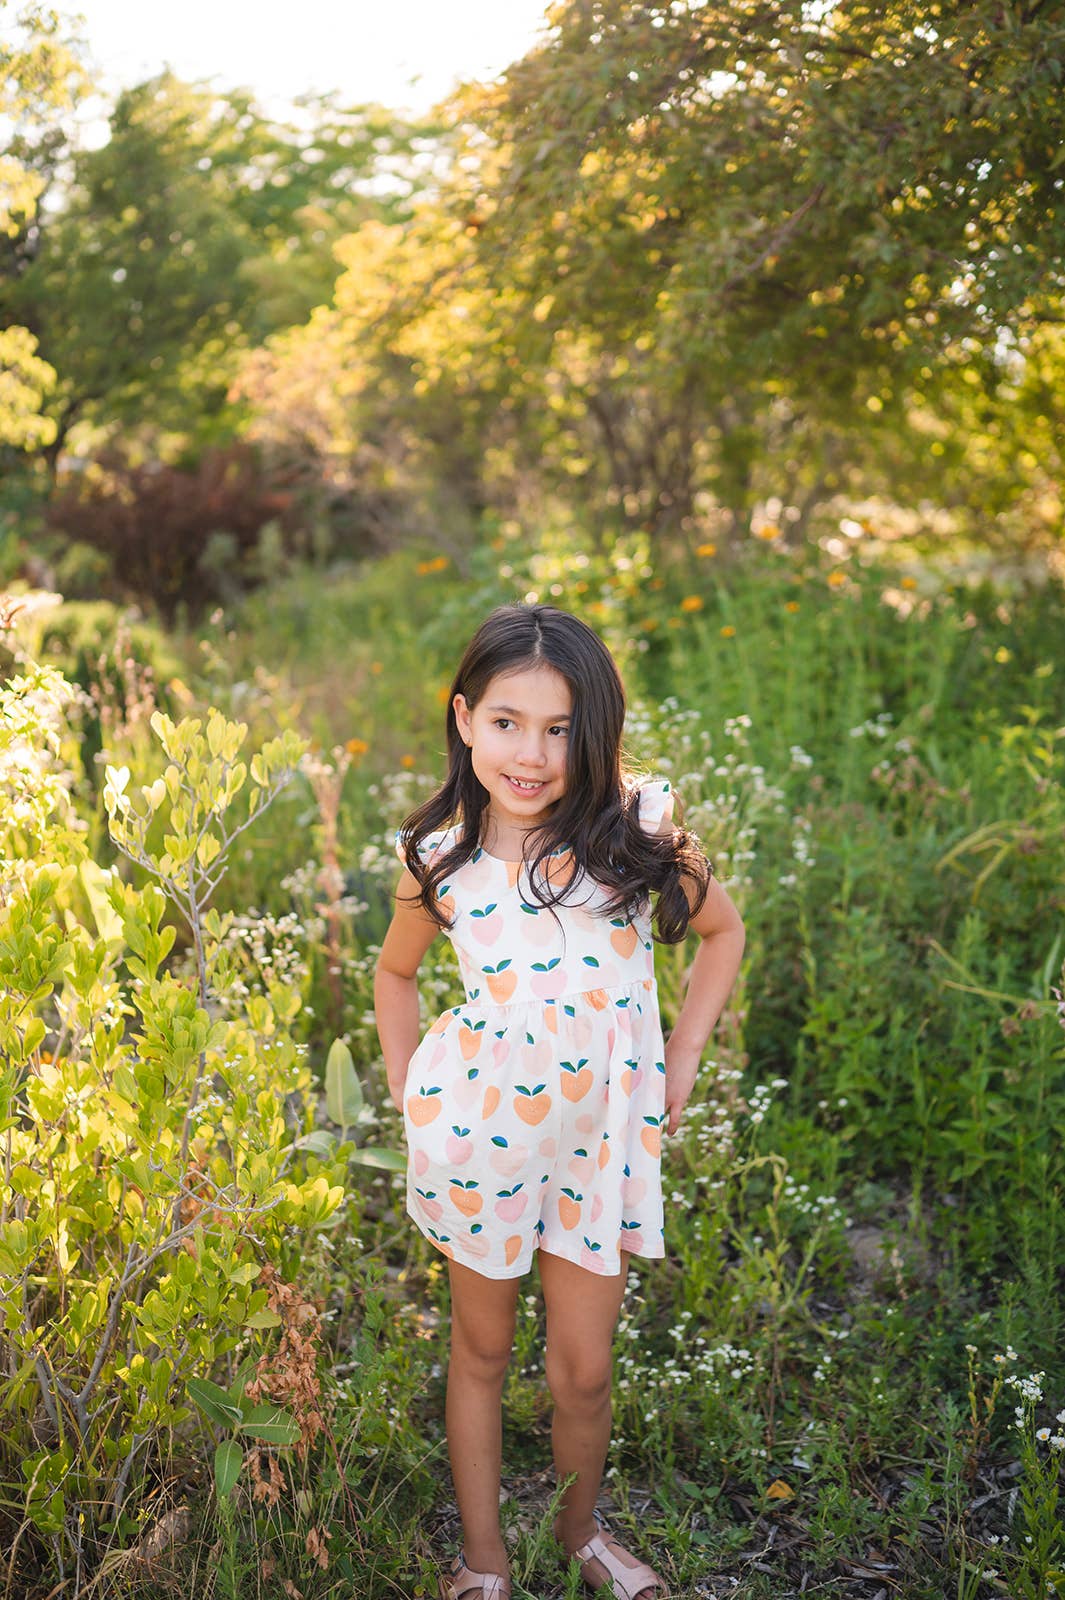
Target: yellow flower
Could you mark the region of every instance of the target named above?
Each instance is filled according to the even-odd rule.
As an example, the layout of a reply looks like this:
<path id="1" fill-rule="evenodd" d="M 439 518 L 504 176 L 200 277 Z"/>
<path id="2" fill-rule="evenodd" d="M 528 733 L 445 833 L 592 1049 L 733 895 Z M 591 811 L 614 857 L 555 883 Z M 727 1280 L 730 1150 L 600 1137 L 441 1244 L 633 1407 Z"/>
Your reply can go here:
<path id="1" fill-rule="evenodd" d="M 707 542 L 696 547 L 696 555 L 702 557 L 713 557 L 717 552 L 717 545 L 711 542 Z"/>
<path id="2" fill-rule="evenodd" d="M 371 662 L 371 672 L 375 675 L 379 675 L 383 670 L 383 666 L 382 662 L 376 660 Z"/>
<path id="3" fill-rule="evenodd" d="M 680 605 L 681 610 L 687 612 L 693 612 L 702 609 L 704 603 L 702 597 L 698 595 L 688 595 L 681 600 Z"/>
<path id="4" fill-rule="evenodd" d="M 419 575 L 423 575 L 444 570 L 448 564 L 448 558 L 442 555 L 430 560 L 419 562 L 416 567 L 416 571 Z"/>
<path id="5" fill-rule="evenodd" d="M 656 629 L 658 625 L 658 619 L 653 617 L 646 619 L 642 624 L 643 631 L 652 631 Z"/>
<path id="6" fill-rule="evenodd" d="M 415 763 L 415 759 L 413 755 L 405 754 L 401 758 L 400 765 L 406 769 L 414 768 Z"/>
<path id="7" fill-rule="evenodd" d="M 344 747 L 348 754 L 354 757 L 360 756 L 364 754 L 369 750 L 369 746 L 367 742 L 358 738 L 352 738 L 347 740 Z"/>
<path id="8" fill-rule="evenodd" d="M 1012 658 L 1012 653 L 1007 647 L 1001 646 L 995 651 L 994 659 L 997 663 L 1003 664 L 1009 662 Z"/>
<path id="9" fill-rule="evenodd" d="M 904 576 L 901 580 L 901 588 L 908 590 L 915 590 L 917 587 L 917 581 L 911 576 Z"/>
<path id="10" fill-rule="evenodd" d="M 827 580 L 830 587 L 839 587 L 847 582 L 847 575 L 842 571 L 837 569 L 829 574 Z"/>
<path id="11" fill-rule="evenodd" d="M 757 537 L 767 541 L 771 541 L 779 537 L 781 531 L 778 525 L 771 522 L 762 525 L 756 532 Z"/>
<path id="12" fill-rule="evenodd" d="M 450 693 L 450 684 L 441 684 L 436 691 L 436 698 L 438 703 L 442 705 L 447 704 Z"/>
<path id="13" fill-rule="evenodd" d="M 794 600 L 785 601 L 785 610 L 792 613 L 796 612 L 800 609 L 799 602 Z"/>
<path id="14" fill-rule="evenodd" d="M 720 633 L 723 638 L 729 638 L 734 636 L 736 632 L 734 625 L 725 625 L 720 629 Z"/>

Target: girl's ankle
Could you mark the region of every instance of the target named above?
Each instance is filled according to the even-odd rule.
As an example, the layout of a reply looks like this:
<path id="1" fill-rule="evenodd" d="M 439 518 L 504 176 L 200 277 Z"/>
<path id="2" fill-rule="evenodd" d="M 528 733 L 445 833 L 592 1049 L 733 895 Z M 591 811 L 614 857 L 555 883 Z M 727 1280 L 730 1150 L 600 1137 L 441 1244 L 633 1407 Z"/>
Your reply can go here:
<path id="1" fill-rule="evenodd" d="M 460 1555 L 464 1563 L 470 1570 L 509 1576 L 509 1557 L 505 1546 L 501 1540 L 497 1542 L 464 1543 Z"/>

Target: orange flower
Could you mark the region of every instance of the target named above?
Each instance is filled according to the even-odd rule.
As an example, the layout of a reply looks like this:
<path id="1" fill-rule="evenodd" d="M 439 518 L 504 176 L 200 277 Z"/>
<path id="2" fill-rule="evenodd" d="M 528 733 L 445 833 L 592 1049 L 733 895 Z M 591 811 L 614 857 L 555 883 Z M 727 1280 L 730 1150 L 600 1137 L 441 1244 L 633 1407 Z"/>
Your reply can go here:
<path id="1" fill-rule="evenodd" d="M 369 746 L 367 742 L 358 738 L 352 738 L 347 740 L 344 747 L 348 754 L 354 757 L 360 756 L 368 752 Z"/>
<path id="2" fill-rule="evenodd" d="M 717 545 L 711 542 L 707 542 L 696 547 L 696 555 L 702 557 L 713 557 L 717 552 Z"/>
<path id="3" fill-rule="evenodd" d="M 912 576 L 905 576 L 900 580 L 902 589 L 913 590 L 917 589 L 917 582 Z"/>
<path id="4" fill-rule="evenodd" d="M 800 609 L 799 602 L 792 600 L 785 602 L 785 610 L 792 613 L 796 612 Z"/>
<path id="5" fill-rule="evenodd" d="M 827 582 L 830 587 L 839 587 L 847 582 L 847 575 L 842 571 L 838 569 L 828 574 Z"/>
<path id="6" fill-rule="evenodd" d="M 436 698 L 438 703 L 443 705 L 448 702 L 450 691 L 450 684 L 441 684 L 436 691 Z"/>
<path id="7" fill-rule="evenodd" d="M 771 522 L 762 525 L 759 529 L 755 530 L 757 537 L 766 541 L 771 541 L 779 537 L 781 531 L 778 525 Z"/>
<path id="8" fill-rule="evenodd" d="M 702 597 L 698 595 L 688 595 L 681 600 L 680 605 L 681 610 L 687 612 L 694 612 L 702 609 L 704 603 Z"/>
<path id="9" fill-rule="evenodd" d="M 725 625 L 720 629 L 720 633 L 723 638 L 730 638 L 734 636 L 737 631 L 733 625 Z"/>
<path id="10" fill-rule="evenodd" d="M 413 755 L 405 754 L 401 758 L 401 766 L 407 769 L 413 768 L 415 764 L 415 759 Z"/>
<path id="11" fill-rule="evenodd" d="M 422 575 L 444 570 L 448 564 L 448 558 L 442 555 L 430 560 L 419 562 L 416 567 L 417 574 Z"/>

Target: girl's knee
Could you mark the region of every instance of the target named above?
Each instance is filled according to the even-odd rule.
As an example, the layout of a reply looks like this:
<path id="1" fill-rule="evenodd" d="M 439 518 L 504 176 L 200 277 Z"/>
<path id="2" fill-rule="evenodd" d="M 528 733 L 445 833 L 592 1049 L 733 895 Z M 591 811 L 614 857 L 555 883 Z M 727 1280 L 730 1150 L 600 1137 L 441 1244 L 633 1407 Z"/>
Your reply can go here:
<path id="1" fill-rule="evenodd" d="M 452 1367 L 457 1367 L 463 1374 L 480 1382 L 502 1384 L 512 1356 L 512 1339 L 500 1337 L 494 1337 L 481 1330 L 474 1336 L 464 1336 L 456 1330 L 451 1341 L 450 1362 Z"/>
<path id="2" fill-rule="evenodd" d="M 555 1404 L 570 1409 L 595 1410 L 610 1397 L 612 1383 L 611 1352 L 609 1348 L 601 1352 L 582 1350 L 561 1351 L 556 1355 L 548 1344 L 545 1354 L 545 1369 L 547 1382 Z"/>

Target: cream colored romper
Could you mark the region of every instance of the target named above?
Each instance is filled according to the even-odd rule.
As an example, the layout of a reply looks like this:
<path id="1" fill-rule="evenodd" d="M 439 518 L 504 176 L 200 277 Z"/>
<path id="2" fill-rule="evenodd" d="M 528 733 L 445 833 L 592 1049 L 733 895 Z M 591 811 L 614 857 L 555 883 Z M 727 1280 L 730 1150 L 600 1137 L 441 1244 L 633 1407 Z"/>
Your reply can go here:
<path id="1" fill-rule="evenodd" d="M 404 1091 L 404 1122 L 408 1153 L 406 1207 L 419 1229 L 442 1253 L 492 1279 L 526 1274 L 535 1249 L 547 1250 L 597 1273 L 615 1275 L 624 1265 L 621 1252 L 650 1257 L 664 1256 L 660 1150 L 664 1113 L 664 1049 L 654 972 L 648 901 L 632 921 L 596 914 L 609 897 L 601 887 L 589 883 L 581 905 L 559 905 L 553 914 L 524 892 L 526 868 L 479 851 L 438 889 L 465 986 L 467 1000 L 436 1017 L 411 1058 Z M 652 834 L 673 808 L 671 785 L 664 780 L 640 786 L 639 821 Z M 455 827 L 429 835 L 422 845 L 423 861 L 453 843 Z M 570 850 L 555 851 L 546 868 L 550 880 L 573 869 Z"/>

